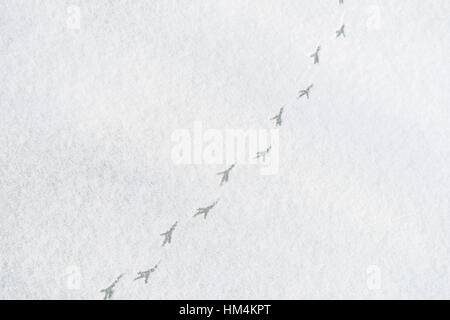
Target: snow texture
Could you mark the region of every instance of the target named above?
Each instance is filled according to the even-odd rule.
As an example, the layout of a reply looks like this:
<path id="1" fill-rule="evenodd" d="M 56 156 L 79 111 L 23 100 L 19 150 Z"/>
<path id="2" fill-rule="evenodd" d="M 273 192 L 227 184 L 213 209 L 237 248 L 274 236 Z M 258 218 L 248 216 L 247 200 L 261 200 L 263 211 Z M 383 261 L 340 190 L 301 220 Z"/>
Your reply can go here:
<path id="1" fill-rule="evenodd" d="M 116 281 L 111 299 L 309 299 L 342 298 L 375 299 L 450 298 L 450 123 L 449 119 L 450 95 L 450 0 L 391 0 L 345 0 L 341 6 L 338 0 L 277 0 L 42 1 L 0 1 L 0 299 L 104 299 L 104 290 Z M 284 106 L 279 148 L 279 172 L 264 177 L 254 165 L 236 165 L 223 187 L 217 174 L 229 165 L 175 165 L 171 158 L 172 132 L 183 128 L 191 130 L 195 121 L 214 129 L 274 128 L 271 119 Z M 162 245 L 162 235 L 178 220 L 170 244 Z M 309 99 L 297 99 L 298 91 L 313 83 Z M 205 218 L 192 215 L 218 200 Z M 320 63 L 316 64 L 310 56 L 320 44 Z M 345 37 L 336 38 L 336 31 L 345 23 Z"/>

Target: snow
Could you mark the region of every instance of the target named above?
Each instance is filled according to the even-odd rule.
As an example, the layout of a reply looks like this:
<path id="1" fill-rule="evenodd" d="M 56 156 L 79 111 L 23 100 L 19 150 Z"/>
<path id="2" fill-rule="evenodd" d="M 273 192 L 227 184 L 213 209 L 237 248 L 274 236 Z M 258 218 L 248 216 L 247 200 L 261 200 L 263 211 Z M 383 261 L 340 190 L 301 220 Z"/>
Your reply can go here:
<path id="1" fill-rule="evenodd" d="M 280 299 L 343 298 L 374 299 L 450 298 L 450 127 L 449 0 L 344 1 L 344 6 L 337 0 L 99 1 L 7 1 L 0 5 L 0 299 L 102 299 L 104 290 L 123 272 L 112 299 Z M 236 165 L 228 182 L 220 188 L 217 174 L 229 165 L 175 165 L 171 158 L 171 134 L 178 129 L 191 129 L 197 120 L 210 129 L 273 129 L 270 119 L 285 105 L 280 135 L 278 174 L 262 176 L 257 165 Z M 158 270 L 151 274 L 148 284 L 134 280 L 138 271 L 148 270 L 160 261 Z M 205 219 L 193 219 L 196 210 L 221 198 Z M 161 247 L 161 235 L 179 220 L 170 245 Z M 297 99 L 297 92 L 314 82 L 310 99 Z M 314 66 L 310 55 L 320 45 L 320 63 Z M 345 22 L 346 37 L 335 39 L 335 31 Z"/>

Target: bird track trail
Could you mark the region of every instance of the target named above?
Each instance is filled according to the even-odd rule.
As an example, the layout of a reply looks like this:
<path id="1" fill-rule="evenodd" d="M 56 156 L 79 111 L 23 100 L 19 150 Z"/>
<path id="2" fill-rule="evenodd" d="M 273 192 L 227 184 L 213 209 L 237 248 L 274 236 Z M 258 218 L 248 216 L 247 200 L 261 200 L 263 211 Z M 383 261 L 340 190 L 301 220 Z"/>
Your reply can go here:
<path id="1" fill-rule="evenodd" d="M 299 93 L 305 92 L 300 97 L 298 93 L 284 103 L 278 114 L 281 120 L 273 125 L 277 126 L 281 126 L 282 119 L 281 116 L 285 116 L 285 109 L 299 103 L 299 100 L 309 101 L 310 95 L 314 97 L 315 79 L 321 60 L 320 55 L 323 50 L 329 51 L 330 47 L 326 45 L 335 41 L 344 41 L 346 34 L 343 38 L 337 36 L 339 30 L 344 30 L 345 5 L 343 0 L 339 0 L 337 4 L 338 8 L 332 21 L 339 21 L 336 29 L 330 31 L 330 36 L 325 39 L 325 41 L 321 38 L 317 41 L 317 45 L 306 55 L 310 60 L 310 64 L 299 75 L 295 80 L 296 85 L 300 87 Z M 171 244 L 173 233 L 191 219 L 202 215 L 205 220 L 209 212 L 214 210 L 218 204 L 220 197 L 217 197 L 216 200 L 210 201 L 206 207 L 199 207 L 194 215 L 190 215 L 179 219 L 171 225 L 169 229 L 160 234 L 164 238 L 161 246 L 165 247 Z M 145 285 L 147 283 L 151 274 L 157 271 L 163 259 L 161 257 L 154 260 L 159 262 L 146 271 L 141 271 L 133 272 L 133 281 L 144 278 Z M 124 276 L 132 272 L 123 272 L 118 276 L 116 276 L 114 281 L 104 289 L 99 291 L 104 294 L 104 300 L 113 298 L 114 290 Z M 217 173 L 221 177 L 218 185 L 221 187 L 228 183 L 234 173 L 235 164 L 222 171 Z M 276 120 L 276 117 L 267 117 L 271 121 Z M 270 151 L 270 145 L 265 151 L 264 155 Z M 336 19 L 339 15 L 341 19 Z"/>

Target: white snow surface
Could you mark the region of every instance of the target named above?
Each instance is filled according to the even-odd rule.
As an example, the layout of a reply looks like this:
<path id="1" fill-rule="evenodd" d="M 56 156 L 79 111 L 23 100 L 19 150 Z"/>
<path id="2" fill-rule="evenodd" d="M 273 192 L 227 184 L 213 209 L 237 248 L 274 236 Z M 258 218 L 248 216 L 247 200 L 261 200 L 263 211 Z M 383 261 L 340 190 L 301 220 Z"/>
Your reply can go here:
<path id="1" fill-rule="evenodd" d="M 0 299 L 103 299 L 103 290 L 121 274 L 112 299 L 450 299 L 450 0 L 390 0 L 346 0 L 343 6 L 336 0 L 289 0 L 29 1 L 0 1 Z M 255 165 L 236 166 L 226 184 L 220 188 L 217 173 L 228 165 L 175 165 L 171 159 L 172 133 L 178 129 L 192 129 L 195 120 L 215 129 L 273 128 L 270 118 L 285 104 L 280 136 L 279 173 L 264 177 Z M 161 234 L 176 221 L 180 221 L 170 245 L 161 248 Z M 205 219 L 192 217 L 196 209 L 209 204 L 219 197 L 220 201 Z M 161 262 L 147 283 L 133 280 L 136 274 Z M 310 99 L 296 99 L 299 90 L 314 82 Z M 309 55 L 321 44 L 320 63 L 314 66 Z M 79 8 L 79 29 L 71 26 L 73 8 Z M 346 37 L 336 39 L 335 31 L 345 22 Z"/>

